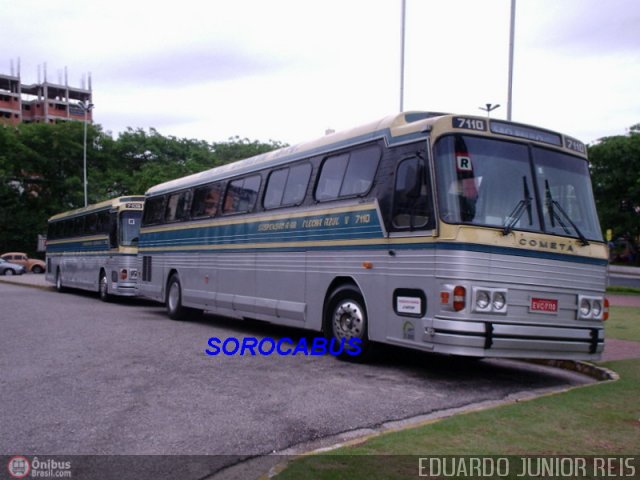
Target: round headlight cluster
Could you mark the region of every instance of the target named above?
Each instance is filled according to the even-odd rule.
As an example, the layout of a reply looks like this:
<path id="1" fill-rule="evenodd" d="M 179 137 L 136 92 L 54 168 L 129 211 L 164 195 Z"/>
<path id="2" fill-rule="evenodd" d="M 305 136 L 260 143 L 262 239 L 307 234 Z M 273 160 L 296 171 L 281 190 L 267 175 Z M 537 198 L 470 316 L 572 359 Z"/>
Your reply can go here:
<path id="1" fill-rule="evenodd" d="M 490 299 L 487 291 L 480 291 L 477 293 L 476 300 L 476 304 L 479 309 L 483 310 L 487 308 L 488 307 L 490 303 Z"/>
<path id="2" fill-rule="evenodd" d="M 592 308 L 594 317 L 596 317 L 596 318 L 600 316 L 602 312 L 602 304 L 600 300 L 594 300 L 592 304 Z"/>
<path id="3" fill-rule="evenodd" d="M 590 302 L 586 299 L 582 299 L 580 305 L 580 314 L 585 317 L 589 315 L 591 311 L 591 306 Z"/>
<path id="4" fill-rule="evenodd" d="M 504 294 L 501 292 L 496 292 L 493 297 L 493 308 L 497 310 L 502 310 L 505 306 L 506 302 L 506 298 Z"/>

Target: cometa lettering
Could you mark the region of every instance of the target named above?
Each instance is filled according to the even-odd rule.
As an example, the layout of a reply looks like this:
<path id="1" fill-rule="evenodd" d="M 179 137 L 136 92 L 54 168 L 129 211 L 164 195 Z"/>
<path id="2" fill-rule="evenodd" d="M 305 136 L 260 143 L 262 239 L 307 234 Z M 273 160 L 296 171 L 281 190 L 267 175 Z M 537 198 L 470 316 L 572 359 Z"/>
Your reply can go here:
<path id="1" fill-rule="evenodd" d="M 533 248 L 544 249 L 548 249 L 555 250 L 563 252 L 569 252 L 573 253 L 574 251 L 573 245 L 567 243 L 563 243 L 552 241 L 536 240 L 534 239 L 520 238 L 518 243 L 522 246 L 527 246 Z"/>

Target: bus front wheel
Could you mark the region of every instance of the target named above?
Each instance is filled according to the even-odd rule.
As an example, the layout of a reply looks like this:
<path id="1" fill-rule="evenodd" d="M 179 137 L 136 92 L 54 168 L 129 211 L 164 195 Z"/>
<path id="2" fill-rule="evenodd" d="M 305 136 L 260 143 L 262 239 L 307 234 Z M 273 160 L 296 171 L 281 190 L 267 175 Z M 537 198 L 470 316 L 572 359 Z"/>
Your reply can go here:
<path id="1" fill-rule="evenodd" d="M 108 282 L 106 274 L 103 270 L 100 274 L 99 283 L 99 294 L 100 300 L 107 303 L 110 299 L 110 295 L 108 289 Z"/>
<path id="2" fill-rule="evenodd" d="M 373 346 L 368 337 L 368 317 L 364 299 L 357 287 L 350 285 L 343 285 L 332 292 L 326 305 L 325 330 L 329 339 L 343 345 L 342 352 L 338 357 L 345 360 L 358 361 L 365 361 L 371 358 L 373 351 Z M 353 348 L 352 344 L 356 344 L 360 348 Z M 353 339 L 359 340 L 354 343 Z"/>
<path id="3" fill-rule="evenodd" d="M 66 291 L 65 287 L 64 286 L 63 287 L 61 270 L 57 268 L 56 275 L 56 280 L 55 285 L 57 292 L 62 293 Z"/>

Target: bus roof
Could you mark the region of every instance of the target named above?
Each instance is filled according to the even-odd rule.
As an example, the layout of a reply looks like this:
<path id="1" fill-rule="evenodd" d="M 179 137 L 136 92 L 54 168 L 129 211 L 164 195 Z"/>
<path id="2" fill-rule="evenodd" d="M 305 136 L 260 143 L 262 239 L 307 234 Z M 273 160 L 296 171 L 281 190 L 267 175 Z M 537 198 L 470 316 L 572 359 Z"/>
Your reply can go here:
<path id="1" fill-rule="evenodd" d="M 129 202 L 143 202 L 145 198 L 144 196 L 123 196 L 121 197 L 113 198 L 94 204 L 57 214 L 49 218 L 48 222 L 55 221 L 94 211 L 104 210 L 105 209 L 114 207 Z"/>
<path id="2" fill-rule="evenodd" d="M 283 148 L 231 163 L 153 186 L 146 192 L 147 196 L 208 183 L 253 171 L 258 168 L 268 168 L 336 149 L 362 143 L 378 138 L 386 138 L 389 143 L 396 143 L 392 139 L 412 133 L 424 131 L 425 119 L 440 117 L 447 114 L 428 112 L 405 112 L 393 115 L 364 125 L 343 131 L 329 134 L 314 140 Z"/>
<path id="3" fill-rule="evenodd" d="M 485 132 L 545 143 L 545 141 L 528 134 L 533 132 L 539 136 L 550 135 L 556 136 L 560 142 L 554 146 L 568 149 L 567 144 L 572 142 L 585 148 L 581 142 L 544 129 L 503 121 L 487 121 L 486 117 L 479 117 L 420 111 L 409 111 L 388 116 L 376 121 L 354 128 L 326 135 L 317 139 L 251 157 L 156 185 L 147 190 L 145 196 L 153 196 L 209 183 L 248 173 L 265 168 L 270 168 L 305 158 L 381 138 L 391 145 L 416 141 L 426 137 L 435 124 L 439 124 L 438 130 L 450 130 L 454 119 L 472 119 L 483 123 Z M 500 124 L 503 128 L 493 130 L 493 123 Z M 512 127 L 515 133 L 507 133 L 506 125 Z M 573 152 L 585 156 L 586 150 Z M 478 130 L 473 128 L 466 130 Z"/>

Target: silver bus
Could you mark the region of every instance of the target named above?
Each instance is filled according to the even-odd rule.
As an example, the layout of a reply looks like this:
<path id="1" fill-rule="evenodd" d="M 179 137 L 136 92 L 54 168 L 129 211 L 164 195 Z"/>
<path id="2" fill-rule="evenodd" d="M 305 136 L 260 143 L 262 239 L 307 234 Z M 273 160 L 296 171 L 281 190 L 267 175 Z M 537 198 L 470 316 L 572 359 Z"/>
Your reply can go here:
<path id="1" fill-rule="evenodd" d="M 607 252 L 597 217 L 584 144 L 566 135 L 531 126 L 484 118 L 422 112 L 405 112 L 365 125 L 154 186 L 147 191 L 139 245 L 139 294 L 165 303 L 170 318 L 187 318 L 206 310 L 220 315 L 255 319 L 317 331 L 337 340 L 359 338 L 365 354 L 374 343 L 385 343 L 432 352 L 470 356 L 581 359 L 599 359 L 604 346 L 603 322 L 609 314 L 605 296 Z"/>
<path id="2" fill-rule="evenodd" d="M 62 291 L 69 287 L 98 292 L 101 299 L 106 302 L 111 296 L 136 296 L 137 268 L 137 247 L 144 202 L 144 196 L 127 196 L 113 199 L 53 216 L 48 220 L 48 229 L 46 253 L 47 268 L 46 279 L 55 284 L 58 291 Z"/>

